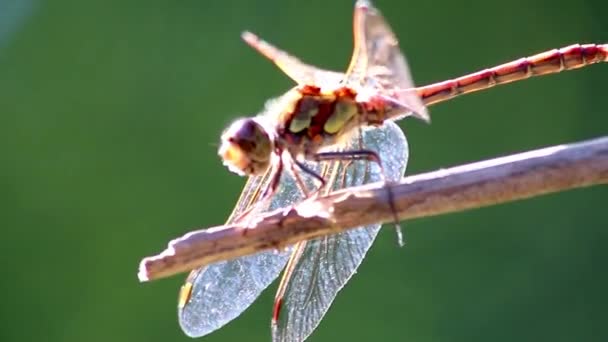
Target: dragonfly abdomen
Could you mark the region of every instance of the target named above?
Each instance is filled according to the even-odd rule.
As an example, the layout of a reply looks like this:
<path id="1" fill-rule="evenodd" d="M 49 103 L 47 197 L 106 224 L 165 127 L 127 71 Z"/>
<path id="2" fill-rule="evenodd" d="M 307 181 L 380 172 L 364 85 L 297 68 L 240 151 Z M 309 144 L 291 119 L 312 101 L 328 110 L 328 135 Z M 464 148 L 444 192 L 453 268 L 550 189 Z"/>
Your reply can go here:
<path id="1" fill-rule="evenodd" d="M 426 105 L 444 101 L 460 95 L 486 89 L 500 84 L 504 84 L 528 78 L 534 76 L 544 75 L 579 68 L 591 64 L 608 61 L 608 45 L 588 44 L 582 45 L 577 44 L 558 49 L 552 50 L 527 57 L 467 75 L 455 79 L 437 83 L 428 86 L 416 88 L 417 93 Z"/>

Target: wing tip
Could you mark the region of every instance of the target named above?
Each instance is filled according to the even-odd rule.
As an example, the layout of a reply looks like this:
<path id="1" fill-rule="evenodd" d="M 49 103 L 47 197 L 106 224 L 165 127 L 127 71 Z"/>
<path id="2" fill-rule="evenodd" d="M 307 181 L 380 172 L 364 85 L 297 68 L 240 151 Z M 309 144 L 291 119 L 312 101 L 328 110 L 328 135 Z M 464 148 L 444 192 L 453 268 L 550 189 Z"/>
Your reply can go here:
<path id="1" fill-rule="evenodd" d="M 241 32 L 241 39 L 247 43 L 251 45 L 254 41 L 255 42 L 259 40 L 259 37 L 253 33 L 247 30 L 245 30 Z"/>
<path id="2" fill-rule="evenodd" d="M 372 8 L 373 6 L 371 2 L 371 0 L 357 0 L 355 6 L 356 8 L 361 9 L 365 9 Z"/>
<path id="3" fill-rule="evenodd" d="M 423 121 L 427 124 L 431 124 L 431 118 L 429 112 L 428 112 L 425 107 L 423 110 L 420 110 L 413 112 L 412 116 L 413 116 Z"/>

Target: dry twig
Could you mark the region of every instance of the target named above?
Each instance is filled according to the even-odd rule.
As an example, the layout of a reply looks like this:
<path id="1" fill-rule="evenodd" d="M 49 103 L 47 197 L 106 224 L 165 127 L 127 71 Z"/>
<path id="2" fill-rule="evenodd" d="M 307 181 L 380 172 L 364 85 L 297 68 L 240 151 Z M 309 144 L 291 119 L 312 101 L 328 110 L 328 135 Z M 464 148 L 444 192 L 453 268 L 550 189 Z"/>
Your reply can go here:
<path id="1" fill-rule="evenodd" d="M 160 254 L 142 259 L 138 276 L 141 281 L 156 279 L 186 271 L 211 263 L 235 258 L 269 249 L 280 249 L 300 241 L 335 233 L 373 223 L 394 221 L 394 215 L 390 203 L 391 197 L 399 219 L 405 220 L 442 214 L 487 206 L 569 189 L 608 183 L 608 136 L 579 143 L 557 146 L 403 178 L 399 183 L 392 184 L 374 183 L 363 186 L 341 190 L 322 197 L 312 198 L 290 207 L 267 213 L 249 221 L 247 227 L 235 224 L 194 231 L 170 242 L 167 249 Z"/>

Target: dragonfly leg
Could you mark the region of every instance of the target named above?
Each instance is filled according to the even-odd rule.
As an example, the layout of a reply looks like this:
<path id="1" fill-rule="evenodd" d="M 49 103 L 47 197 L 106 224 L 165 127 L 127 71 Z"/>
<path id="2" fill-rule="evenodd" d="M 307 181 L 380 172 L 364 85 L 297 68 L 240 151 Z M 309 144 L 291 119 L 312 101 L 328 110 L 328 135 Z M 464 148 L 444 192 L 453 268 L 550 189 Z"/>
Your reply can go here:
<path id="1" fill-rule="evenodd" d="M 283 162 L 282 158 L 278 158 L 276 164 L 270 167 L 273 168 L 271 177 L 270 181 L 268 185 L 264 190 L 259 200 L 256 204 L 251 206 L 235 218 L 234 222 L 240 222 L 246 217 L 255 209 L 261 205 L 262 206 L 269 202 L 276 191 L 280 182 L 281 177 L 283 170 Z"/>
<path id="2" fill-rule="evenodd" d="M 362 149 L 362 150 L 345 151 L 325 152 L 318 153 L 313 155 L 312 159 L 318 162 L 325 161 L 337 160 L 348 161 L 365 160 L 377 163 L 381 170 L 381 175 L 383 180 L 386 181 L 385 172 L 381 160 L 379 156 L 375 151 Z"/>
<path id="3" fill-rule="evenodd" d="M 313 195 L 317 194 L 320 190 L 324 188 L 326 184 L 326 180 L 320 175 L 318 173 L 307 166 L 302 162 L 297 160 L 294 160 L 295 165 L 301 170 L 305 173 L 311 176 L 317 180 L 321 183 L 319 187 L 310 194 L 304 192 L 305 196 L 309 198 L 309 195 Z M 298 173 L 294 172 L 296 178 L 299 178 Z"/>
<path id="4" fill-rule="evenodd" d="M 387 184 L 386 188 L 388 193 L 388 199 L 394 219 L 394 224 L 398 239 L 399 246 L 404 246 L 404 239 L 394 201 L 394 195 L 388 182 L 379 155 L 373 150 L 363 150 L 328 152 L 323 152 L 313 155 L 313 159 L 316 161 L 341 160 L 347 161 L 364 160 L 377 163 L 381 169 L 381 174 L 383 181 Z"/>
<path id="5" fill-rule="evenodd" d="M 276 191 L 280 182 L 280 180 L 283 170 L 283 162 L 282 158 L 278 158 L 278 162 L 276 163 L 276 167 L 269 185 L 264 191 L 262 195 L 262 200 L 268 200 Z"/>
<path id="6" fill-rule="evenodd" d="M 386 184 L 388 199 L 391 211 L 394 219 L 393 223 L 397 237 L 398 246 L 403 247 L 406 242 L 405 235 L 399 222 L 399 218 L 395 204 L 394 195 L 390 184 Z"/>
<path id="7" fill-rule="evenodd" d="M 305 198 L 309 198 L 309 192 L 306 185 L 302 179 L 302 178 L 295 168 L 295 166 L 298 164 L 294 161 L 292 161 L 289 166 L 289 170 L 291 175 L 294 179 L 299 191 L 302 193 Z"/>

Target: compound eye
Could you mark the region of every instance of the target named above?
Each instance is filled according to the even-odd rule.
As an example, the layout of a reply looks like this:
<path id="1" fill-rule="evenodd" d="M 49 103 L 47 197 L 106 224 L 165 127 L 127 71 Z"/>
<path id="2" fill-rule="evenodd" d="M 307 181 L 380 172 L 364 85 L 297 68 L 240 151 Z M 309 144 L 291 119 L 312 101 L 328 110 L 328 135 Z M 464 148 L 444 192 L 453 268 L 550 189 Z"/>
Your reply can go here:
<path id="1" fill-rule="evenodd" d="M 222 145 L 218 153 L 223 160 L 225 165 L 232 171 L 242 175 L 251 175 L 258 174 L 265 171 L 269 164 L 272 151 L 272 143 L 269 134 L 265 131 L 264 127 L 253 119 L 241 119 L 232 124 L 228 130 L 222 136 Z"/>

